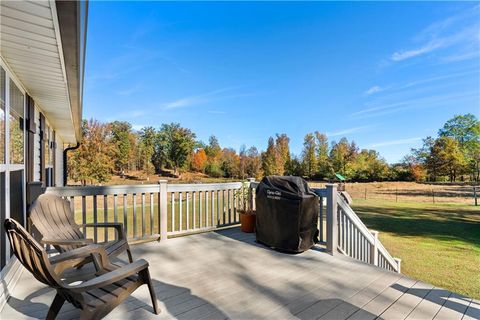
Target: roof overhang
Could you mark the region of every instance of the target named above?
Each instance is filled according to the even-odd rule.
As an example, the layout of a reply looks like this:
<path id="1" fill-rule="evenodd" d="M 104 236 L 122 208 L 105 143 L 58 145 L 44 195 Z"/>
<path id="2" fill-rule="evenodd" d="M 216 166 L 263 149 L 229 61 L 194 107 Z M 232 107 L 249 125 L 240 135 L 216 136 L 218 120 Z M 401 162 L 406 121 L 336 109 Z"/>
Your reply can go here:
<path id="1" fill-rule="evenodd" d="M 35 2 L 19 1 L 1 1 L 0 8 L 0 53 L 6 65 L 13 72 L 29 95 L 34 99 L 41 109 L 50 123 L 65 143 L 74 143 L 80 141 L 81 136 L 82 103 L 84 70 L 87 14 L 88 6 L 87 1 L 62 1 L 44 0 Z"/>

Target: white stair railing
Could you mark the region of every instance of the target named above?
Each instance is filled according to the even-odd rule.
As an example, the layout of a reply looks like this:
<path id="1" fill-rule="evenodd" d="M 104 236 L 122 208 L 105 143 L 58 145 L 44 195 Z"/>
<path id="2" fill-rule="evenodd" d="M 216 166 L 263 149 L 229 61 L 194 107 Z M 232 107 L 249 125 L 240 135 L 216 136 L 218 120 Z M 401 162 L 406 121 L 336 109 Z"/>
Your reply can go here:
<path id="1" fill-rule="evenodd" d="M 392 271 L 401 273 L 401 260 L 393 257 L 390 254 L 382 244 L 378 238 L 378 232 L 369 230 L 345 200 L 337 194 L 336 185 L 331 184 L 327 186 L 327 250 L 334 255 L 337 251 L 343 254 L 364 262 Z"/>

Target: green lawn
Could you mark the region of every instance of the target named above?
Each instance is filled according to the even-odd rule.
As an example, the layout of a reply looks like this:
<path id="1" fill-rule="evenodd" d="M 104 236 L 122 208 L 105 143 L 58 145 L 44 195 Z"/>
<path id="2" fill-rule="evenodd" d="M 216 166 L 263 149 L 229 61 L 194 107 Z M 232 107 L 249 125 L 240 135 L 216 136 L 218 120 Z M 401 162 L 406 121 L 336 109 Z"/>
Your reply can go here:
<path id="1" fill-rule="evenodd" d="M 172 221 L 172 204 L 169 200 L 167 207 L 167 231 L 172 231 L 172 225 L 175 231 L 192 229 L 194 225 L 197 229 L 223 224 L 235 223 L 239 221 L 239 215 L 233 208 L 233 199 L 231 195 L 229 204 L 228 198 L 220 193 L 214 200 L 212 213 L 212 203 L 210 197 L 206 208 L 205 198 L 202 198 L 202 203 L 201 207 L 198 197 L 194 204 L 191 198 L 188 205 L 189 218 L 187 223 L 187 207 L 185 199 L 183 199 L 181 212 L 178 197 L 175 201 L 174 214 L 174 221 Z M 145 236 L 152 234 L 157 234 L 160 232 L 158 224 L 159 220 L 159 215 L 158 206 L 155 200 L 152 208 L 148 198 L 142 213 L 141 203 L 137 202 L 135 216 L 133 210 L 133 205 L 128 203 L 124 211 L 123 201 L 119 201 L 117 207 L 117 221 L 124 224 L 124 216 L 125 212 L 127 216 L 127 234 L 129 238 L 140 238 L 145 230 Z M 107 219 L 105 220 L 104 215 L 103 204 L 99 204 L 97 210 L 97 222 L 114 222 L 115 220 L 113 205 L 110 205 L 108 210 Z M 82 224 L 82 218 L 81 205 L 77 204 L 75 212 L 75 219 L 78 224 Z M 94 222 L 93 215 L 93 209 L 87 208 L 85 221 L 88 223 Z M 98 241 L 104 241 L 105 237 L 103 229 L 98 229 Z M 115 233 L 114 229 L 108 229 L 108 240 L 115 238 Z M 87 237 L 93 238 L 93 228 L 87 229 Z M 195 207 L 195 221 L 194 218 L 194 205 Z M 208 209 L 208 218 L 207 213 L 206 209 Z M 150 226 L 152 225 L 152 233 Z"/>
<path id="2" fill-rule="evenodd" d="M 369 228 L 380 232 L 380 240 L 392 255 L 402 259 L 402 272 L 410 277 L 430 283 L 477 299 L 480 298 L 480 207 L 452 204 L 405 203 L 376 200 L 365 200 L 355 199 L 352 207 L 362 220 Z"/>

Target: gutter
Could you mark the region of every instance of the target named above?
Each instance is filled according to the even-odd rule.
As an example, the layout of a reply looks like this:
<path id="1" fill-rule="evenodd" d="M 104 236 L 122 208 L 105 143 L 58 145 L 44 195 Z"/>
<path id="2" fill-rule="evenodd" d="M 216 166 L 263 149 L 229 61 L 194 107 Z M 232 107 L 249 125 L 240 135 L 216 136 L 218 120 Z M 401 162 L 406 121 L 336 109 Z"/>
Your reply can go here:
<path id="1" fill-rule="evenodd" d="M 68 159 L 67 154 L 69 151 L 78 149 L 80 146 L 80 142 L 77 142 L 76 146 L 72 147 L 67 147 L 69 148 L 64 149 L 63 154 L 63 185 L 65 186 L 67 185 L 68 169 Z"/>

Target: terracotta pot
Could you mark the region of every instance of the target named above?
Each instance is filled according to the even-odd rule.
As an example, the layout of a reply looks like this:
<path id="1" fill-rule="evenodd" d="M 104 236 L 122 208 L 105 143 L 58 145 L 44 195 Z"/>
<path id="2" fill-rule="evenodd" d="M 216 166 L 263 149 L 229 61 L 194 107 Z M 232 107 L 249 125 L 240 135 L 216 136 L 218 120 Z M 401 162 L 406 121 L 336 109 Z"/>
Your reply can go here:
<path id="1" fill-rule="evenodd" d="M 240 212 L 241 231 L 247 233 L 251 233 L 255 232 L 256 219 L 256 215 L 254 211 L 253 212 L 249 211 L 250 212 Z"/>

